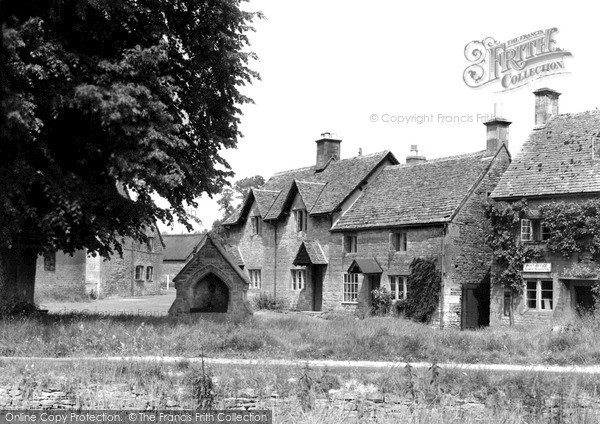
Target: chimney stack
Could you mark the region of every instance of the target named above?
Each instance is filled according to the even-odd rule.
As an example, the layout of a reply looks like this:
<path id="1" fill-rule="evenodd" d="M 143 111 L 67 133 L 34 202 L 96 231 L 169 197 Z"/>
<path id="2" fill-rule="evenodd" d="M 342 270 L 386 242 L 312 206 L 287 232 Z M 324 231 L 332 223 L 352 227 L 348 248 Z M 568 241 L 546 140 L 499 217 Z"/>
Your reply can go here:
<path id="1" fill-rule="evenodd" d="M 497 106 L 495 103 L 494 113 L 494 117 L 488 121 L 484 122 L 486 129 L 486 150 L 492 153 L 497 152 L 504 143 L 508 149 L 509 133 L 509 126 L 513 123 L 501 117 L 497 116 Z"/>
<path id="2" fill-rule="evenodd" d="M 325 169 L 330 159 L 332 158 L 337 161 L 340 160 L 340 152 L 341 150 L 340 145 L 342 140 L 336 138 L 335 134 L 328 132 L 323 132 L 319 140 L 316 140 L 317 148 L 316 171 L 318 172 Z"/>
<path id="3" fill-rule="evenodd" d="M 561 94 L 558 92 L 549 88 L 542 88 L 534 91 L 535 99 L 535 129 L 541 128 L 545 127 L 546 123 L 554 116 L 559 114 L 558 99 Z"/>
<path id="4" fill-rule="evenodd" d="M 416 145 L 411 145 L 411 155 L 407 156 L 406 159 L 406 164 L 408 165 L 412 165 L 420 163 L 426 162 L 426 157 L 424 156 L 419 156 L 418 151 L 418 146 Z"/>

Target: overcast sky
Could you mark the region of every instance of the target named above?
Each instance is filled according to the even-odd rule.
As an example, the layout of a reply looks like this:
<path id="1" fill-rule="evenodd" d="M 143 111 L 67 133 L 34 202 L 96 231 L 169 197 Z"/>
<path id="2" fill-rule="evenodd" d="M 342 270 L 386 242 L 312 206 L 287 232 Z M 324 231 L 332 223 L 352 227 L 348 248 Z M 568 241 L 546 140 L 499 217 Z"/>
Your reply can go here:
<path id="1" fill-rule="evenodd" d="M 355 1 L 309 0 L 294 2 L 278 0 L 251 0 L 244 8 L 263 11 L 267 19 L 256 23 L 256 33 L 251 35 L 252 49 L 261 59 L 253 65 L 263 78 L 244 90 L 256 103 L 244 107 L 240 129 L 244 135 L 236 150 L 222 152 L 236 174 L 233 180 L 258 174 L 268 179 L 273 173 L 314 164 L 316 156 L 315 141 L 322 132 L 333 131 L 342 139 L 341 156 L 345 158 L 356 156 L 360 147 L 364 154 L 390 149 L 402 163 L 414 144 L 418 145 L 420 154 L 433 158 L 485 150 L 485 128 L 478 115 L 492 115 L 495 103 L 502 103 L 502 115 L 511 121 L 509 149 L 515 155 L 533 127 L 535 89 L 546 86 L 561 92 L 560 113 L 577 112 L 600 107 L 600 86 L 598 79 L 597 9 L 593 2 L 561 1 L 445 2 Z M 554 36 L 556 46 L 573 54 L 564 60 L 566 73 L 537 81 L 518 89 L 505 92 L 499 83 L 477 89 L 469 88 L 463 80 L 463 72 L 469 64 L 463 52 L 469 42 L 490 37 L 502 42 L 536 31 L 554 27 L 559 30 Z M 195 229 L 209 228 L 219 214 L 215 200 L 201 199 L 196 215 L 204 222 Z M 391 123 L 391 116 L 432 116 L 433 122 Z M 453 116 L 471 117 L 472 122 L 444 122 Z M 165 232 L 179 233 L 185 230 L 179 225 L 171 229 L 161 226 Z"/>

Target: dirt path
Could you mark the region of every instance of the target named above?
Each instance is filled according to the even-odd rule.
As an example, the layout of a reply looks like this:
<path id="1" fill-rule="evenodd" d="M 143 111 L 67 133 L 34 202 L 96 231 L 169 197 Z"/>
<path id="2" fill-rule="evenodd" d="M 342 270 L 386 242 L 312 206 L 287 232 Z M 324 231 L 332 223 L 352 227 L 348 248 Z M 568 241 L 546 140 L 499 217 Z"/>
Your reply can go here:
<path id="1" fill-rule="evenodd" d="M 279 367 L 302 367 L 306 365 L 315 368 L 326 368 L 335 369 L 339 368 L 358 369 L 383 369 L 402 368 L 407 366 L 407 362 L 367 361 L 308 360 L 247 359 L 209 358 L 205 358 L 205 363 L 212 365 L 256 366 Z M 523 365 L 495 364 L 476 364 L 440 363 L 436 364 L 442 368 L 470 371 L 528 372 L 545 373 L 600 374 L 600 365 L 588 366 Z M 78 357 L 56 358 L 28 357 L 0 357 L 0 362 L 21 362 L 34 363 L 39 362 L 62 363 L 87 362 L 155 362 L 169 364 L 187 361 L 193 363 L 200 363 L 202 358 L 143 356 L 145 357 Z M 432 363 L 419 362 L 409 364 L 416 369 L 425 369 L 431 367 Z"/>

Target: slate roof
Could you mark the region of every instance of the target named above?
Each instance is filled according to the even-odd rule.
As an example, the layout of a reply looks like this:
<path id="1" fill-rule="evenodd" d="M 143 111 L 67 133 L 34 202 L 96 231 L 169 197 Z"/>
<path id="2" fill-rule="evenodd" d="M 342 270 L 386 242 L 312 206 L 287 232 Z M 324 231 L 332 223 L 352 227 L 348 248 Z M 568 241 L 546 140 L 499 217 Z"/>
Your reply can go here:
<path id="1" fill-rule="evenodd" d="M 265 216 L 268 212 L 279 193 L 279 191 L 275 190 L 268 190 L 254 189 L 252 191 L 255 199 L 257 203 L 258 209 L 261 216 Z"/>
<path id="2" fill-rule="evenodd" d="M 294 265 L 309 265 L 307 264 L 301 263 L 297 260 L 306 253 L 310 261 L 310 264 L 315 265 L 325 265 L 329 263 L 321 247 L 319 242 L 314 240 L 304 240 L 300 246 L 296 255 L 296 258 L 293 262 Z"/>
<path id="3" fill-rule="evenodd" d="M 494 159 L 488 150 L 475 153 L 437 159 L 412 165 L 405 164 L 386 167 L 364 192 L 356 202 L 340 219 L 331 230 L 355 230 L 359 229 L 449 222 L 465 198 L 485 174 Z"/>
<path id="4" fill-rule="evenodd" d="M 493 198 L 529 197 L 534 196 L 600 192 L 600 160 L 593 160 L 593 142 L 600 150 L 600 111 L 590 111 L 582 113 L 557 115 L 547 122 L 546 126 L 533 132 L 500 180 L 492 194 Z"/>
<path id="5" fill-rule="evenodd" d="M 275 191 L 279 193 L 266 214 L 261 211 L 264 220 L 278 219 L 284 211 L 287 203 L 296 189 L 300 192 L 307 207 L 308 213 L 312 215 L 330 213 L 336 210 L 360 183 L 364 181 L 385 158 L 389 157 L 392 163 L 398 163 L 396 159 L 388 150 L 383 152 L 330 162 L 328 166 L 320 172 L 316 172 L 316 166 L 307 167 L 278 173 L 272 176 L 260 190 L 271 192 Z M 223 222 L 224 226 L 238 223 L 246 211 L 255 195 L 249 195 L 238 209 Z"/>
<path id="6" fill-rule="evenodd" d="M 163 261 L 185 261 L 194 253 L 197 246 L 201 244 L 205 236 L 204 234 L 162 234 L 162 237 L 165 247 L 163 254 Z"/>
<path id="7" fill-rule="evenodd" d="M 370 257 L 366 258 L 355 258 L 348 269 L 348 273 L 376 274 L 379 274 L 383 272 L 383 270 L 374 257 Z"/>
<path id="8" fill-rule="evenodd" d="M 237 246 L 232 245 L 228 244 L 222 244 L 223 247 L 227 253 L 231 256 L 233 260 L 238 266 L 242 266 L 245 265 L 243 258 L 239 250 L 239 247 Z"/>

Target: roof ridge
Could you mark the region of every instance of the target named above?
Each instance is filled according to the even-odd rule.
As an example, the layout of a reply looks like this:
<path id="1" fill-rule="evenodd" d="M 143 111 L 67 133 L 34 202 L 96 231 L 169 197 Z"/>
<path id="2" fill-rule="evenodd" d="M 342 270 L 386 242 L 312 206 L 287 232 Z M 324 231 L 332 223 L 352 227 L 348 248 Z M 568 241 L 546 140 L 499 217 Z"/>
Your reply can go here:
<path id="1" fill-rule="evenodd" d="M 341 159 L 334 162 L 337 164 L 341 163 L 347 161 L 374 157 L 379 155 L 384 156 L 392 152 L 389 150 L 383 150 L 383 151 L 371 153 L 371 154 L 357 156 Z M 309 166 L 288 170 L 280 171 L 273 174 L 271 178 L 275 176 L 279 176 L 288 174 L 300 171 L 306 171 L 316 169 L 316 165 L 311 165 L 313 166 Z"/>
<path id="2" fill-rule="evenodd" d="M 432 163 L 438 163 L 447 161 L 456 160 L 472 157 L 474 157 L 485 154 L 486 152 L 490 153 L 489 157 L 494 157 L 496 153 L 490 152 L 487 150 L 481 150 L 481 151 L 444 157 L 431 159 L 418 163 L 412 164 L 402 163 L 404 164 L 391 165 L 387 166 L 386 169 L 391 168 L 399 168 L 421 166 L 426 165 Z"/>

